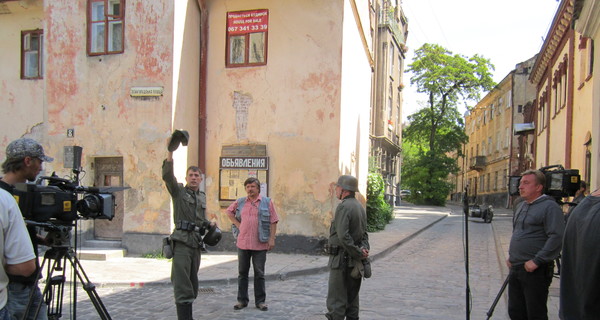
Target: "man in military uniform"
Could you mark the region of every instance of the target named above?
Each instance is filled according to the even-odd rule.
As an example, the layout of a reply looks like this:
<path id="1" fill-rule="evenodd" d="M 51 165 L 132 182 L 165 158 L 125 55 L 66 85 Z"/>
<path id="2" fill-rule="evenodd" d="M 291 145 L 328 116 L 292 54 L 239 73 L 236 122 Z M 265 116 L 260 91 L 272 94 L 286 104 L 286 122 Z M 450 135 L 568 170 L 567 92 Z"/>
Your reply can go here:
<path id="1" fill-rule="evenodd" d="M 198 272 L 200 265 L 202 241 L 201 232 L 203 230 L 216 225 L 205 219 L 206 197 L 205 193 L 199 190 L 202 179 L 200 168 L 193 166 L 188 168 L 186 174 L 186 185 L 178 183 L 173 172 L 173 151 L 178 147 L 179 143 L 171 143 L 172 140 L 177 138 L 175 134 L 169 141 L 168 155 L 162 166 L 162 177 L 173 201 L 175 229 L 171 235 L 173 250 L 173 256 L 171 278 L 173 284 L 178 320 L 192 320 L 192 304 L 198 293 Z"/>
<path id="2" fill-rule="evenodd" d="M 328 264 L 330 271 L 327 299 L 327 310 L 326 317 L 331 320 L 359 319 L 359 293 L 362 279 L 359 275 L 357 280 L 351 276 L 355 263 L 360 263 L 369 256 L 369 246 L 367 230 L 367 218 L 365 209 L 355 197 L 355 193 L 358 189 L 358 182 L 355 177 L 347 175 L 340 176 L 336 185 L 336 197 L 343 201 L 337 206 L 330 230 L 330 236 L 326 248 L 330 256 Z"/>

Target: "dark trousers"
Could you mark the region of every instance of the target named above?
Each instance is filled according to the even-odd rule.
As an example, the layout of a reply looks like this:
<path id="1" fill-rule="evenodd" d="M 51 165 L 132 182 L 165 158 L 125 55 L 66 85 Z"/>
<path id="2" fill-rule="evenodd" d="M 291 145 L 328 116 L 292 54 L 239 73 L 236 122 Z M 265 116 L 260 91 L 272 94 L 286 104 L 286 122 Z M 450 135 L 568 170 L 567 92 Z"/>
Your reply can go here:
<path id="1" fill-rule="evenodd" d="M 327 319 L 333 320 L 354 319 L 359 319 L 359 293 L 362 281 L 362 278 L 356 279 L 352 278 L 350 275 L 352 268 L 347 267 L 346 262 L 339 268 L 330 270 L 327 299 L 326 302 L 328 311 L 326 314 Z"/>
<path id="2" fill-rule="evenodd" d="M 239 272 L 238 277 L 238 290 L 237 301 L 244 304 L 248 304 L 249 300 L 248 294 L 249 274 L 250 265 L 251 261 L 254 272 L 254 286 L 255 306 L 266 302 L 265 271 L 265 267 L 267 252 L 267 250 L 262 250 L 258 251 L 252 250 L 243 250 L 238 248 L 238 268 Z"/>
<path id="3" fill-rule="evenodd" d="M 535 319 L 548 320 L 547 302 L 549 287 L 552 281 L 552 276 L 554 263 L 542 265 L 532 272 L 527 272 L 522 265 L 511 268 L 508 289 L 508 309 L 509 317 L 513 320 L 533 320 Z"/>
<path id="4" fill-rule="evenodd" d="M 174 290 L 174 295 L 176 304 L 188 304 L 193 303 L 197 296 L 199 283 L 198 282 L 198 273 L 200 265 L 200 261 L 201 257 L 200 252 L 200 248 L 192 248 L 179 241 L 173 241 L 173 249 L 174 253 L 172 263 L 171 279 Z"/>

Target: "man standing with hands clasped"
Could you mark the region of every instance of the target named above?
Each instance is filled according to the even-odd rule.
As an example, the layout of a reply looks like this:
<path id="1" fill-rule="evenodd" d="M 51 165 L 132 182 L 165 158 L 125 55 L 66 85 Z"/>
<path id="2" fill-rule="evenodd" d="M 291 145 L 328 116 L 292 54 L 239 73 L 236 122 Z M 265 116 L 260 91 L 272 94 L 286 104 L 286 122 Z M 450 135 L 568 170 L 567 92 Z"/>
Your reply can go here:
<path id="1" fill-rule="evenodd" d="M 547 301 L 549 289 L 553 275 L 554 261 L 560 253 L 565 225 L 562 211 L 555 200 L 543 193 L 546 180 L 544 174 L 538 170 L 529 170 L 522 173 L 519 188 L 520 195 L 524 200 L 518 207 L 513 218 L 513 231 L 508 254 L 507 265 L 510 269 L 508 293 L 508 313 L 512 320 L 531 319 L 548 319 L 547 312 Z"/>
<path id="2" fill-rule="evenodd" d="M 338 178 L 335 191 L 337 198 L 343 201 L 337 206 L 330 230 L 330 235 L 326 249 L 330 255 L 328 265 L 330 269 L 329 284 L 327 298 L 327 309 L 326 318 L 332 320 L 341 320 L 346 319 L 350 320 L 359 319 L 359 295 L 362 279 L 361 274 L 356 278 L 351 276 L 355 263 L 362 263 L 361 261 L 368 258 L 370 248 L 367 231 L 367 218 L 365 209 L 355 197 L 355 193 L 358 192 L 358 182 L 355 177 L 348 175 L 343 175 Z"/>
<path id="3" fill-rule="evenodd" d="M 256 178 L 252 177 L 245 180 L 244 185 L 247 193 L 247 197 L 240 198 L 229 206 L 226 211 L 229 219 L 239 231 L 236 243 L 238 250 L 238 270 L 239 268 L 237 302 L 234 306 L 234 310 L 244 309 L 249 303 L 248 290 L 248 277 L 251 260 L 254 271 L 254 284 L 255 306 L 262 311 L 267 311 L 268 307 L 266 303 L 265 267 L 267 252 L 274 248 L 277 225 L 279 219 L 271 199 L 260 195 L 260 181 Z"/>

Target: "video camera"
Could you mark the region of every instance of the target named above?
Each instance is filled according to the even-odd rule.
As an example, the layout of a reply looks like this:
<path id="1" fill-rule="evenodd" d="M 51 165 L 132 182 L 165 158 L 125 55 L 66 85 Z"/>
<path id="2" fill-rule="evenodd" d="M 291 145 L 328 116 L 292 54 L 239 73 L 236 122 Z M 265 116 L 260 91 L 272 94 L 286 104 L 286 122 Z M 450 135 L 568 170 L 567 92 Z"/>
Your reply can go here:
<path id="1" fill-rule="evenodd" d="M 577 191 L 580 187 L 581 178 L 577 169 L 566 169 L 561 165 L 551 165 L 553 166 L 548 166 L 538 169 L 546 176 L 546 182 L 544 188 L 544 194 L 557 198 L 569 197 L 574 196 Z M 509 181 L 509 194 L 513 196 L 519 195 L 519 187 L 521 176 L 510 176 Z"/>
<path id="2" fill-rule="evenodd" d="M 13 194 L 18 203 L 22 213 L 26 220 L 38 222 L 56 221 L 57 222 L 68 222 L 76 220 L 80 217 L 84 219 L 103 219 L 112 220 L 115 213 L 115 196 L 109 191 L 117 191 L 126 189 L 126 187 L 111 187 L 103 188 L 79 186 L 76 181 L 60 178 L 53 173 L 50 177 L 44 176 L 39 178 L 35 184 L 31 183 L 24 183 L 16 184 Z M 47 180 L 47 185 L 42 185 L 43 180 Z"/>

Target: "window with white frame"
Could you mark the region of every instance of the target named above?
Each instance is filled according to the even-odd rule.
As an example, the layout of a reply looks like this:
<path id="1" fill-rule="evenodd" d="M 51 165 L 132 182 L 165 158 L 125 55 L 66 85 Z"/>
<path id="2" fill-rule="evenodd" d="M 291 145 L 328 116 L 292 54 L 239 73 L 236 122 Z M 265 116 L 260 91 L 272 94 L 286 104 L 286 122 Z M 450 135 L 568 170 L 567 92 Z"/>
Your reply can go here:
<path id="1" fill-rule="evenodd" d="M 21 31 L 21 79 L 39 79 L 43 78 L 43 30 L 38 29 L 36 30 Z"/>
<path id="2" fill-rule="evenodd" d="M 124 52 L 124 21 L 125 9 L 124 4 L 125 0 L 88 0 L 88 42 L 87 40 L 88 55 L 96 55 L 115 54 Z"/>

